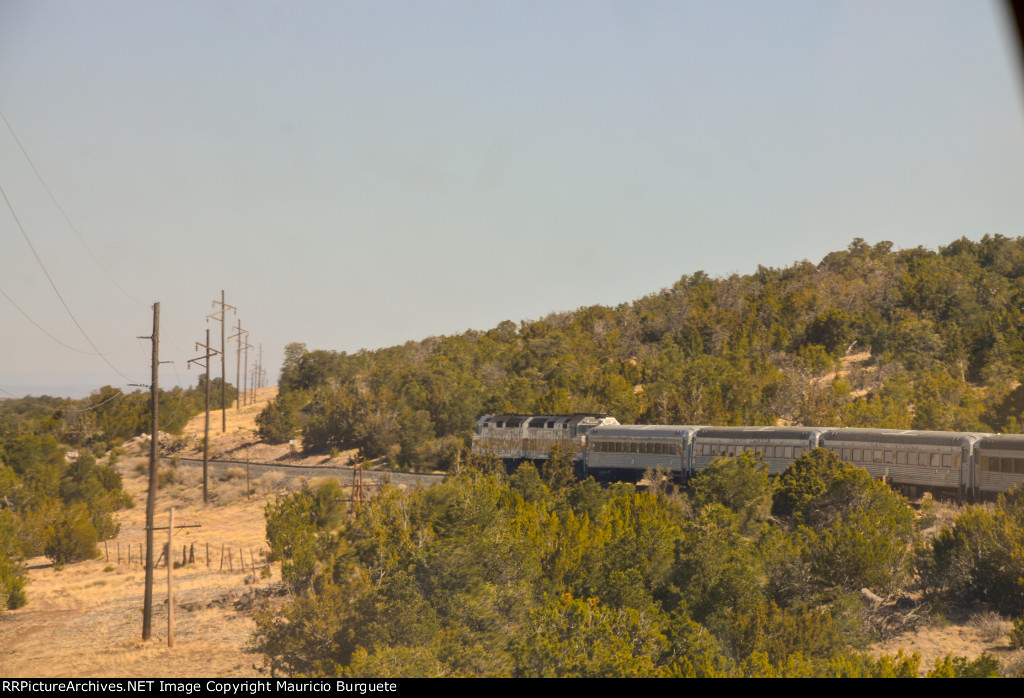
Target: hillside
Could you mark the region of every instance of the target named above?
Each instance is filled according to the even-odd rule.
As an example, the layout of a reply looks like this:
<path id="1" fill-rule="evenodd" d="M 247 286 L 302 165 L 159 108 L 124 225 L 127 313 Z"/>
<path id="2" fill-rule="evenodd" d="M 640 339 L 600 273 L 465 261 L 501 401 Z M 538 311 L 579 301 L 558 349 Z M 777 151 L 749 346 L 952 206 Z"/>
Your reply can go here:
<path id="1" fill-rule="evenodd" d="M 255 422 L 256 417 L 278 393 L 277 385 L 257 390 L 254 402 L 239 408 L 229 408 L 226 413 L 226 431 L 221 432 L 222 418 L 220 411 L 211 412 L 210 422 L 211 444 L 209 455 L 210 460 L 231 460 L 244 461 L 248 458 L 255 462 L 272 463 L 278 461 L 302 465 L 320 465 L 332 462 L 346 463 L 354 451 L 341 453 L 333 460 L 328 456 L 293 449 L 288 443 L 270 444 L 259 439 L 257 426 Z M 178 438 L 173 439 L 170 448 L 164 449 L 170 455 L 185 458 L 201 459 L 203 455 L 202 440 L 204 432 L 205 414 L 201 413 L 192 417 Z"/>
<path id="2" fill-rule="evenodd" d="M 1019 387 L 1024 358 L 1024 238 L 985 237 L 976 242 L 962 238 L 939 250 L 895 250 L 888 241 L 870 245 L 859 239 L 816 263 L 802 261 L 781 269 L 761 267 L 750 273 L 714 279 L 700 272 L 687 274 L 671 287 L 617 307 L 592 306 L 552 314 L 536 321 L 502 322 L 492 329 L 426 339 L 372 351 L 349 353 L 289 344 L 281 374 L 281 392 L 264 413 L 264 437 L 283 441 L 301 434 L 305 448 L 320 453 L 354 448 L 417 469 L 449 468 L 480 414 L 607 412 L 623 423 L 731 425 L 793 424 L 959 431 L 1019 432 L 1024 418 L 1024 388 Z"/>

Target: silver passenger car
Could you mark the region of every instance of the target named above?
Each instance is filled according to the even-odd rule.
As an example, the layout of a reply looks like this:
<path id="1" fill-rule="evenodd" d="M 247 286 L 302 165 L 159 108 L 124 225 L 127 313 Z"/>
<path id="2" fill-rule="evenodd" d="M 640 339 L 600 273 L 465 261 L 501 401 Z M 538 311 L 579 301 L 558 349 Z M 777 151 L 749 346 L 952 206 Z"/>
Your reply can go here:
<path id="1" fill-rule="evenodd" d="M 822 446 L 834 452 L 842 460 L 866 469 L 873 477 L 886 479 L 890 483 L 904 487 L 909 495 L 915 496 L 918 489 L 950 493 L 971 497 L 975 496 L 973 459 L 975 443 L 981 434 L 903 430 L 889 430 L 841 428 L 824 431 L 821 435 Z"/>
<path id="2" fill-rule="evenodd" d="M 1009 491 L 1015 486 L 1021 486 L 1024 481 L 1024 435 L 1015 434 L 983 435 L 974 444 L 975 477 L 973 484 L 980 496 L 990 498 L 996 493 Z"/>
<path id="3" fill-rule="evenodd" d="M 585 449 L 586 472 L 597 479 L 621 478 L 635 481 L 640 479 L 645 470 L 659 466 L 668 469 L 679 478 L 685 478 L 688 473 L 693 435 L 697 427 L 685 426 L 643 425 L 629 426 L 597 426 L 587 433 Z"/>
<path id="4" fill-rule="evenodd" d="M 821 429 L 809 427 L 752 426 L 742 427 L 700 427 L 695 436 L 692 471 L 696 472 L 705 468 L 716 458 L 722 456 L 734 456 L 744 452 L 754 453 L 767 463 L 771 473 L 781 472 L 805 452 L 818 446 Z"/>

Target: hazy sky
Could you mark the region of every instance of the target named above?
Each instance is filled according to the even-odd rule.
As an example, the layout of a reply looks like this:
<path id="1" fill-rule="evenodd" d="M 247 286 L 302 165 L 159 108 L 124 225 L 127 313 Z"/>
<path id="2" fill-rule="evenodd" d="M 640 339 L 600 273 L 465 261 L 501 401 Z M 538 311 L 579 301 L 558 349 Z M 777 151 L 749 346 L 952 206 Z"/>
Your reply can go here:
<path id="1" fill-rule="evenodd" d="M 93 353 L 48 282 L 5 201 L 0 198 L 0 290 L 66 347 L 46 335 L 0 295 L 0 391 L 81 394 L 98 385 L 148 381 L 150 305 L 162 302 L 163 385 L 195 382 L 198 370 L 185 368 L 222 288 L 255 343 L 274 378 L 287 342 L 352 352 L 590 305 L 629 302 L 699 270 L 720 275 L 820 258 L 856 238 L 935 248 L 962 236 L 1024 235 L 1024 96 L 1002 4 L 966 1 L 586 1 L 344 2 L 0 0 L 0 109 L 32 160 L 27 161 L 11 131 L 0 121 L 0 185 L 73 315 L 120 375 Z M 34 165 L 82 237 L 70 227 L 32 170 Z"/>

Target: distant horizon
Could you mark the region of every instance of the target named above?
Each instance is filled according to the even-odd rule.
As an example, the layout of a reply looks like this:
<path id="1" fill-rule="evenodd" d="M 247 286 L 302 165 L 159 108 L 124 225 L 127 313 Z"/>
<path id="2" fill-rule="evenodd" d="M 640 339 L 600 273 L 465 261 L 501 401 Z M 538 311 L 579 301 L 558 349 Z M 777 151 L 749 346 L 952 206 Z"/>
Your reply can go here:
<path id="1" fill-rule="evenodd" d="M 0 399 L 22 399 L 26 397 L 40 397 L 44 396 L 79 400 L 88 397 L 105 386 L 119 387 L 118 377 L 114 374 L 76 374 L 58 373 L 16 374 L 0 374 L 0 384 L 5 389 L 0 395 Z M 178 381 L 161 376 L 161 388 L 170 390 L 179 385 Z M 198 377 L 185 375 L 182 379 L 189 378 L 193 379 L 180 387 L 187 388 L 196 384 Z M 138 383 L 148 385 L 148 376 L 138 376 Z M 144 387 L 132 387 L 128 392 L 149 389 Z"/>

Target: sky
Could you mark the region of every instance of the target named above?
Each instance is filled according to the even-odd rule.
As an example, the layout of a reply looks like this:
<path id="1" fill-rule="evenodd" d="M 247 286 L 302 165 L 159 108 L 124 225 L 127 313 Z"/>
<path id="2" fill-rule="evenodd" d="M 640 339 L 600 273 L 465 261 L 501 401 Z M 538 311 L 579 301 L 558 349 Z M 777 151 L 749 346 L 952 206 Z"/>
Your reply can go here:
<path id="1" fill-rule="evenodd" d="M 206 319 L 225 290 L 230 328 L 240 323 L 274 383 L 287 344 L 350 352 L 526 320 L 587 305 L 628 303 L 700 270 L 715 277 L 819 259 L 858 238 L 936 249 L 961 237 L 1024 236 L 1024 82 L 1003 5 L 979 0 L 874 1 L 632 0 L 306 1 L 0 0 L 0 395 L 86 395 L 98 386 L 149 383 L 153 302 L 161 308 L 161 386 L 194 385 L 207 326 L 218 349 L 221 325 Z M 235 343 L 230 342 L 228 376 L 234 382 Z"/>

